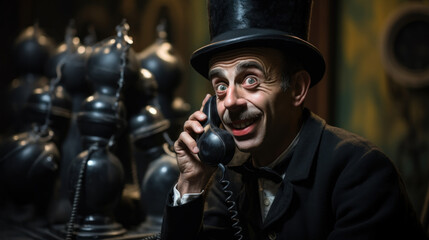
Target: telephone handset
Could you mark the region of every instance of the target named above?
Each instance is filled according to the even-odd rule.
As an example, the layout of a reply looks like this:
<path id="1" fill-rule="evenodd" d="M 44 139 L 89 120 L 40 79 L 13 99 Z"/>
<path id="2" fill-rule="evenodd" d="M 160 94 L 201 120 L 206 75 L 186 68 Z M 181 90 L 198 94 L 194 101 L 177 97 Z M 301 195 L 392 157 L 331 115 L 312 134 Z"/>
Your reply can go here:
<path id="1" fill-rule="evenodd" d="M 217 111 L 216 96 L 211 96 L 203 108 L 203 112 L 207 115 L 207 120 L 202 123 L 204 131 L 197 139 L 197 145 L 199 149 L 198 155 L 201 161 L 211 166 L 218 166 L 221 171 L 221 176 L 219 180 L 220 183 L 226 196 L 225 203 L 227 205 L 227 209 L 231 219 L 233 229 L 235 229 L 234 235 L 235 239 L 239 240 L 243 239 L 242 230 L 238 216 L 238 213 L 235 201 L 233 199 L 233 193 L 229 188 L 230 183 L 227 179 L 226 174 L 226 166 L 232 159 L 235 152 L 235 143 L 231 134 L 225 130 L 218 127 L 222 124 Z"/>
<path id="2" fill-rule="evenodd" d="M 207 120 L 202 123 L 204 131 L 197 139 L 197 145 L 200 151 L 199 151 L 198 155 L 202 162 L 212 166 L 216 166 L 220 163 L 224 165 L 228 164 L 234 156 L 235 148 L 235 143 L 233 138 L 231 134 L 225 130 L 218 127 L 222 124 L 217 111 L 216 100 L 216 96 L 211 96 L 203 108 L 203 112 L 207 115 Z"/>

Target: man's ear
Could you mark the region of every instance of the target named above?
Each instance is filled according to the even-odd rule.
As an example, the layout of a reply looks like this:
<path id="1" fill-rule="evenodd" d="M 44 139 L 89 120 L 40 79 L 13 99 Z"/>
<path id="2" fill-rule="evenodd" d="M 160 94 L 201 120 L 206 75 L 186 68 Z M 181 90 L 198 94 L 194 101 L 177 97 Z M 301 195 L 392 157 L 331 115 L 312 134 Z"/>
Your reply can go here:
<path id="1" fill-rule="evenodd" d="M 291 97 L 293 98 L 292 102 L 295 107 L 302 105 L 305 99 L 309 89 L 311 81 L 311 78 L 308 72 L 304 70 L 301 70 L 294 74 L 292 79 L 291 90 Z"/>

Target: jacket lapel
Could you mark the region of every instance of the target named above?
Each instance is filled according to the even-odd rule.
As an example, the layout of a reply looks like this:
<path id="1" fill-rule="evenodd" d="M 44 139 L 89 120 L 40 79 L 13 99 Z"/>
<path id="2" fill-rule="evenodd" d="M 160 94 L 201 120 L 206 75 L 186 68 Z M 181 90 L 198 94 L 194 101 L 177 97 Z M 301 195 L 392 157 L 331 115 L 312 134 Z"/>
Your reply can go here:
<path id="1" fill-rule="evenodd" d="M 266 228 L 275 222 L 285 214 L 289 207 L 293 197 L 293 183 L 296 182 L 307 179 L 309 176 L 312 164 L 319 145 L 322 134 L 326 124 L 324 120 L 313 114 L 309 110 L 305 109 L 304 114 L 305 121 L 301 131 L 299 141 L 295 149 L 290 163 L 286 171 L 285 177 L 277 193 L 274 201 L 263 224 L 263 228 Z"/>
<path id="2" fill-rule="evenodd" d="M 249 178 L 243 177 L 243 184 L 239 194 L 238 202 L 240 207 L 240 218 L 244 232 L 248 236 L 258 236 L 259 231 L 254 231 L 261 228 L 262 224 L 262 220 L 259 200 L 258 191 L 258 184 L 257 179 L 253 178 Z"/>
<path id="3" fill-rule="evenodd" d="M 308 178 L 313 161 L 319 145 L 322 134 L 326 124 L 324 120 L 312 113 L 306 108 L 303 115 L 308 119 L 304 123 L 302 130 L 300 134 L 300 139 L 296 147 L 290 163 L 286 172 L 286 178 L 293 182 L 300 181 Z"/>
<path id="4" fill-rule="evenodd" d="M 276 222 L 279 218 L 283 216 L 289 207 L 290 204 L 292 200 L 293 194 L 293 186 L 286 178 L 282 183 L 277 193 L 273 203 L 271 207 L 263 224 L 262 228 L 264 229 L 271 225 L 272 223 Z"/>

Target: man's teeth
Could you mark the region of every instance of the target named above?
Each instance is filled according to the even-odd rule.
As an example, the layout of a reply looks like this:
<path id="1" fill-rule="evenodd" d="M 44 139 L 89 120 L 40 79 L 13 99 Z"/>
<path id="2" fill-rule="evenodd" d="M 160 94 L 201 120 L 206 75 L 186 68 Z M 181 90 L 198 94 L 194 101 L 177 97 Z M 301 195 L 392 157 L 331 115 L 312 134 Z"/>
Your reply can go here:
<path id="1" fill-rule="evenodd" d="M 233 127 L 236 129 L 242 129 L 248 126 L 253 123 L 254 120 L 250 119 L 248 120 L 244 120 L 233 124 Z"/>

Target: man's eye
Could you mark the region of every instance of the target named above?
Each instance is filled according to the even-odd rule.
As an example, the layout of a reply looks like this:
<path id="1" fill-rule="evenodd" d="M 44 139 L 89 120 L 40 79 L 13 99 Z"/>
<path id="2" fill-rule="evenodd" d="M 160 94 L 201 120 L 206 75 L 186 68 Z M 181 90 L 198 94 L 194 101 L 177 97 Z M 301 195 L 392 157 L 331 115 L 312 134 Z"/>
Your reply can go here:
<path id="1" fill-rule="evenodd" d="M 227 89 L 226 85 L 222 84 L 221 84 L 216 87 L 216 91 L 221 91 L 222 92 L 227 90 Z"/>
<path id="2" fill-rule="evenodd" d="M 247 77 L 245 80 L 245 84 L 248 85 L 252 85 L 256 83 L 257 83 L 257 79 L 253 77 Z"/>

